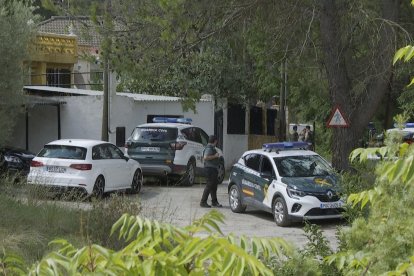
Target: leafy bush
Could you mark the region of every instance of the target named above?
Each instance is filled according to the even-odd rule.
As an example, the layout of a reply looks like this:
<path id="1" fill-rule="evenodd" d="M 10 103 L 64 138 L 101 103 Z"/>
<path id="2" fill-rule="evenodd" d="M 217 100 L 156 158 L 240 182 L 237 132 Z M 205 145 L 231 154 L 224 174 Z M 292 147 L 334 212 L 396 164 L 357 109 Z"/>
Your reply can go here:
<path id="1" fill-rule="evenodd" d="M 379 149 L 357 149 L 351 155 L 352 160 L 358 159 L 363 163 L 372 152 L 379 151 L 386 157 L 383 161 L 379 162 L 375 171 L 377 177 L 373 188 L 356 194 L 351 194 L 348 199 L 349 203 L 364 209 L 369 205 L 370 210 L 367 218 L 357 218 L 349 229 L 344 229 L 341 233 L 341 251 L 334 255 L 327 258 L 328 263 L 336 263 L 338 268 L 345 274 L 359 275 L 369 273 L 375 275 L 394 270 L 402 264 L 407 262 L 414 251 L 414 234 L 413 230 L 414 224 L 414 145 L 410 145 L 405 144 L 391 144 Z"/>
<path id="2" fill-rule="evenodd" d="M 324 260 L 327 256 L 330 256 L 333 252 L 329 245 L 329 241 L 324 237 L 322 231 L 318 225 L 306 222 L 304 229 L 308 241 L 304 249 L 294 253 L 289 257 L 284 259 L 282 258 L 275 258 L 269 263 L 267 265 L 272 268 L 275 275 L 293 276 L 298 275 L 338 275 L 339 273 L 335 266 L 327 264 Z"/>
<path id="3" fill-rule="evenodd" d="M 286 258 L 293 254 L 293 248 L 281 238 L 251 238 L 241 237 L 237 239 L 232 235 L 224 237 L 216 222 L 223 222 L 223 215 L 214 210 L 185 228 L 174 227 L 168 224 L 162 224 L 135 216 L 125 214 L 113 225 L 111 234 L 118 233 L 118 238 L 127 242 L 126 246 L 117 251 L 111 250 L 96 244 L 90 244 L 81 248 L 77 248 L 65 240 L 56 240 L 50 243 L 58 248 L 48 254 L 40 261 L 25 271 L 32 275 L 63 275 L 86 274 L 135 275 L 200 275 L 213 274 L 228 275 L 273 275 L 272 271 L 260 261 L 275 258 Z M 16 271 L 22 268 L 21 260 L 7 263 L 8 255 L 3 255 L 0 261 L 0 269 L 11 271 Z"/>
<path id="4" fill-rule="evenodd" d="M 373 188 L 375 184 L 376 175 L 375 174 L 375 163 L 367 162 L 369 163 L 361 163 L 353 162 L 353 170 L 350 172 L 345 172 L 341 174 L 341 185 L 342 191 L 347 198 L 350 194 L 355 194 Z M 351 206 L 347 205 L 345 208 L 344 217 L 347 221 L 349 225 L 356 219 L 360 217 L 368 217 L 369 208 L 355 208 Z"/>
<path id="5" fill-rule="evenodd" d="M 97 201 L 93 201 L 92 204 L 91 210 L 87 212 L 82 212 L 80 220 L 82 224 L 81 229 L 83 237 L 88 239 L 84 242 L 98 243 L 113 249 L 120 249 L 124 244 L 124 242 L 109 235 L 109 234 L 114 223 L 125 213 L 137 215 L 141 212 L 141 205 L 136 198 L 132 199 L 116 194 L 113 194 L 109 200 Z"/>
<path id="6" fill-rule="evenodd" d="M 106 200 L 89 202 L 81 201 L 82 197 L 70 194 L 61 196 L 56 201 L 54 195 L 50 195 L 47 190 L 31 185 L 26 185 L 24 181 L 16 182 L 13 177 L 2 177 L 0 181 L 0 232 L 0 250 L 5 249 L 9 252 L 13 252 L 23 257 L 25 261 L 32 262 L 40 259 L 50 250 L 47 245 L 48 241 L 59 238 L 73 241 L 74 245 L 79 245 L 94 242 L 113 248 L 121 247 L 119 240 L 109 236 L 112 225 L 125 213 L 139 214 L 142 208 L 136 198 L 132 199 L 117 195 L 111 197 Z"/>

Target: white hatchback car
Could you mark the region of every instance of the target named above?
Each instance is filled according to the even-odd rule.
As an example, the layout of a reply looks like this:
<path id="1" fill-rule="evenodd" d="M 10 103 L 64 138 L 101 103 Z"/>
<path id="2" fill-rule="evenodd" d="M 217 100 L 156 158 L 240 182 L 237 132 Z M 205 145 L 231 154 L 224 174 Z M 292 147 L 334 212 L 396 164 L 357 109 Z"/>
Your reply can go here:
<path id="1" fill-rule="evenodd" d="M 138 193 L 142 187 L 143 181 L 142 171 L 139 162 L 125 156 L 119 148 L 112 144 L 104 141 L 81 139 L 65 139 L 51 142 L 45 145 L 44 147 L 31 162 L 30 171 L 28 177 L 28 184 L 35 184 L 49 187 L 59 192 L 70 191 L 78 191 L 90 196 L 102 197 L 107 192 L 118 190 L 126 190 L 131 193 Z"/>

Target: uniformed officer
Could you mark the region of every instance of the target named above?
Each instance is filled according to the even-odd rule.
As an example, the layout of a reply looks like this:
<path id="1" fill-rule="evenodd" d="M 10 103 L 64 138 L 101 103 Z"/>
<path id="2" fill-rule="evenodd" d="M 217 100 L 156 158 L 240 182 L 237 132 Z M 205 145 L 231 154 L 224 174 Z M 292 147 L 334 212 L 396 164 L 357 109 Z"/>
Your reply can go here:
<path id="1" fill-rule="evenodd" d="M 223 207 L 217 200 L 218 171 L 219 163 L 219 154 L 216 150 L 217 141 L 217 137 L 213 135 L 210 135 L 208 143 L 204 150 L 203 156 L 205 173 L 207 180 L 207 182 L 201 199 L 200 206 L 205 208 L 209 208 L 211 207 L 207 202 L 209 196 L 211 194 L 212 206 L 217 207 Z"/>

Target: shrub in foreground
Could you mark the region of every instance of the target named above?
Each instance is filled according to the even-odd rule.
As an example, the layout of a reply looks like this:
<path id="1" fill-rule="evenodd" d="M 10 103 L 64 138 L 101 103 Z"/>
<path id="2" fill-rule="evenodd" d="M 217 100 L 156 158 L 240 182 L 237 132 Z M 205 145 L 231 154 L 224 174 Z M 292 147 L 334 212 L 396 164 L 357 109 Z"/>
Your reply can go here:
<path id="1" fill-rule="evenodd" d="M 19 260 L 14 261 L 5 254 L 0 261 L 0 273 L 3 265 L 3 272 L 29 273 L 31 275 L 73 275 L 94 274 L 117 275 L 198 275 L 214 274 L 225 275 L 273 275 L 273 271 L 262 263 L 275 258 L 285 259 L 294 254 L 292 247 L 281 238 L 248 238 L 244 237 L 236 238 L 232 235 L 224 236 L 218 226 L 217 222 L 223 222 L 223 215 L 216 211 L 212 211 L 190 225 L 184 228 L 175 227 L 168 224 L 163 224 L 127 214 L 123 215 L 112 227 L 111 235 L 117 233 L 118 238 L 127 241 L 126 246 L 117 251 L 106 248 L 96 244 L 90 244 L 81 248 L 77 248 L 65 240 L 55 240 L 49 244 L 57 248 L 28 269 L 24 268 Z"/>

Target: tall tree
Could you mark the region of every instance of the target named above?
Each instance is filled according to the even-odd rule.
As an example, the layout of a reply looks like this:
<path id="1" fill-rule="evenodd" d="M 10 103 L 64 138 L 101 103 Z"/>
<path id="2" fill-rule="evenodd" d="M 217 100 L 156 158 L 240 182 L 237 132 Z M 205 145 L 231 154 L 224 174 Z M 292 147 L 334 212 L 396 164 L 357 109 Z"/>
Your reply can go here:
<path id="1" fill-rule="evenodd" d="M 289 70 L 293 70 L 295 79 L 290 79 L 293 94 L 288 100 L 297 105 L 290 108 L 305 115 L 307 119 L 325 121 L 331 107 L 339 105 L 350 123 L 350 128 L 333 129 L 332 149 L 333 165 L 339 169 L 346 169 L 348 165 L 348 155 L 357 144 L 370 120 L 391 88 L 393 74 L 391 61 L 398 36 L 399 11 L 403 2 L 399 0 L 334 0 L 276 1 L 234 0 L 223 2 L 218 0 L 202 1 L 179 0 L 163 1 L 143 0 L 137 1 L 125 0 L 121 2 L 112 1 L 111 16 L 119 28 L 114 28 L 112 50 L 110 57 L 111 64 L 120 74 L 123 87 L 139 92 L 171 94 L 195 100 L 205 93 L 242 102 L 254 102 L 259 99 L 266 100 L 277 94 L 280 81 L 279 66 L 283 60 L 288 59 Z M 310 108 L 305 107 L 313 102 L 315 106 Z M 313 80 L 304 80 L 304 76 L 308 76 Z"/>
<path id="2" fill-rule="evenodd" d="M 389 89 L 392 77 L 392 58 L 395 51 L 396 35 L 392 26 L 398 19 L 399 8 L 401 3 L 397 0 L 382 0 L 378 14 L 380 15 L 377 23 L 373 17 L 369 17 L 372 22 L 366 22 L 352 18 L 354 22 L 345 21 L 350 12 L 355 12 L 361 7 L 356 3 L 349 3 L 331 0 L 320 1 L 320 30 L 324 64 L 326 68 L 329 84 L 330 101 L 332 105 L 339 105 L 345 113 L 350 124 L 349 128 L 335 129 L 333 135 L 333 165 L 338 168 L 347 168 L 349 153 L 354 149 L 366 126 L 371 119 L 385 94 Z M 362 32 L 358 34 L 354 33 L 359 29 L 365 29 L 361 24 L 374 24 L 377 29 L 372 33 Z M 367 54 L 358 55 L 363 49 Z M 363 43 L 362 39 L 367 40 L 369 44 Z M 349 29 L 352 25 L 355 30 Z M 362 49 L 360 45 L 368 48 Z M 359 45 L 355 44 L 354 39 Z"/>
<path id="3" fill-rule="evenodd" d="M 0 0 L 0 98 L 0 145 L 4 144 L 10 136 L 14 126 L 16 115 L 24 110 L 22 106 L 24 102 L 23 91 L 24 82 L 28 79 L 24 66 L 24 61 L 28 61 L 28 49 L 33 29 L 35 26 L 35 18 L 32 13 L 31 1 L 7 0 Z"/>

